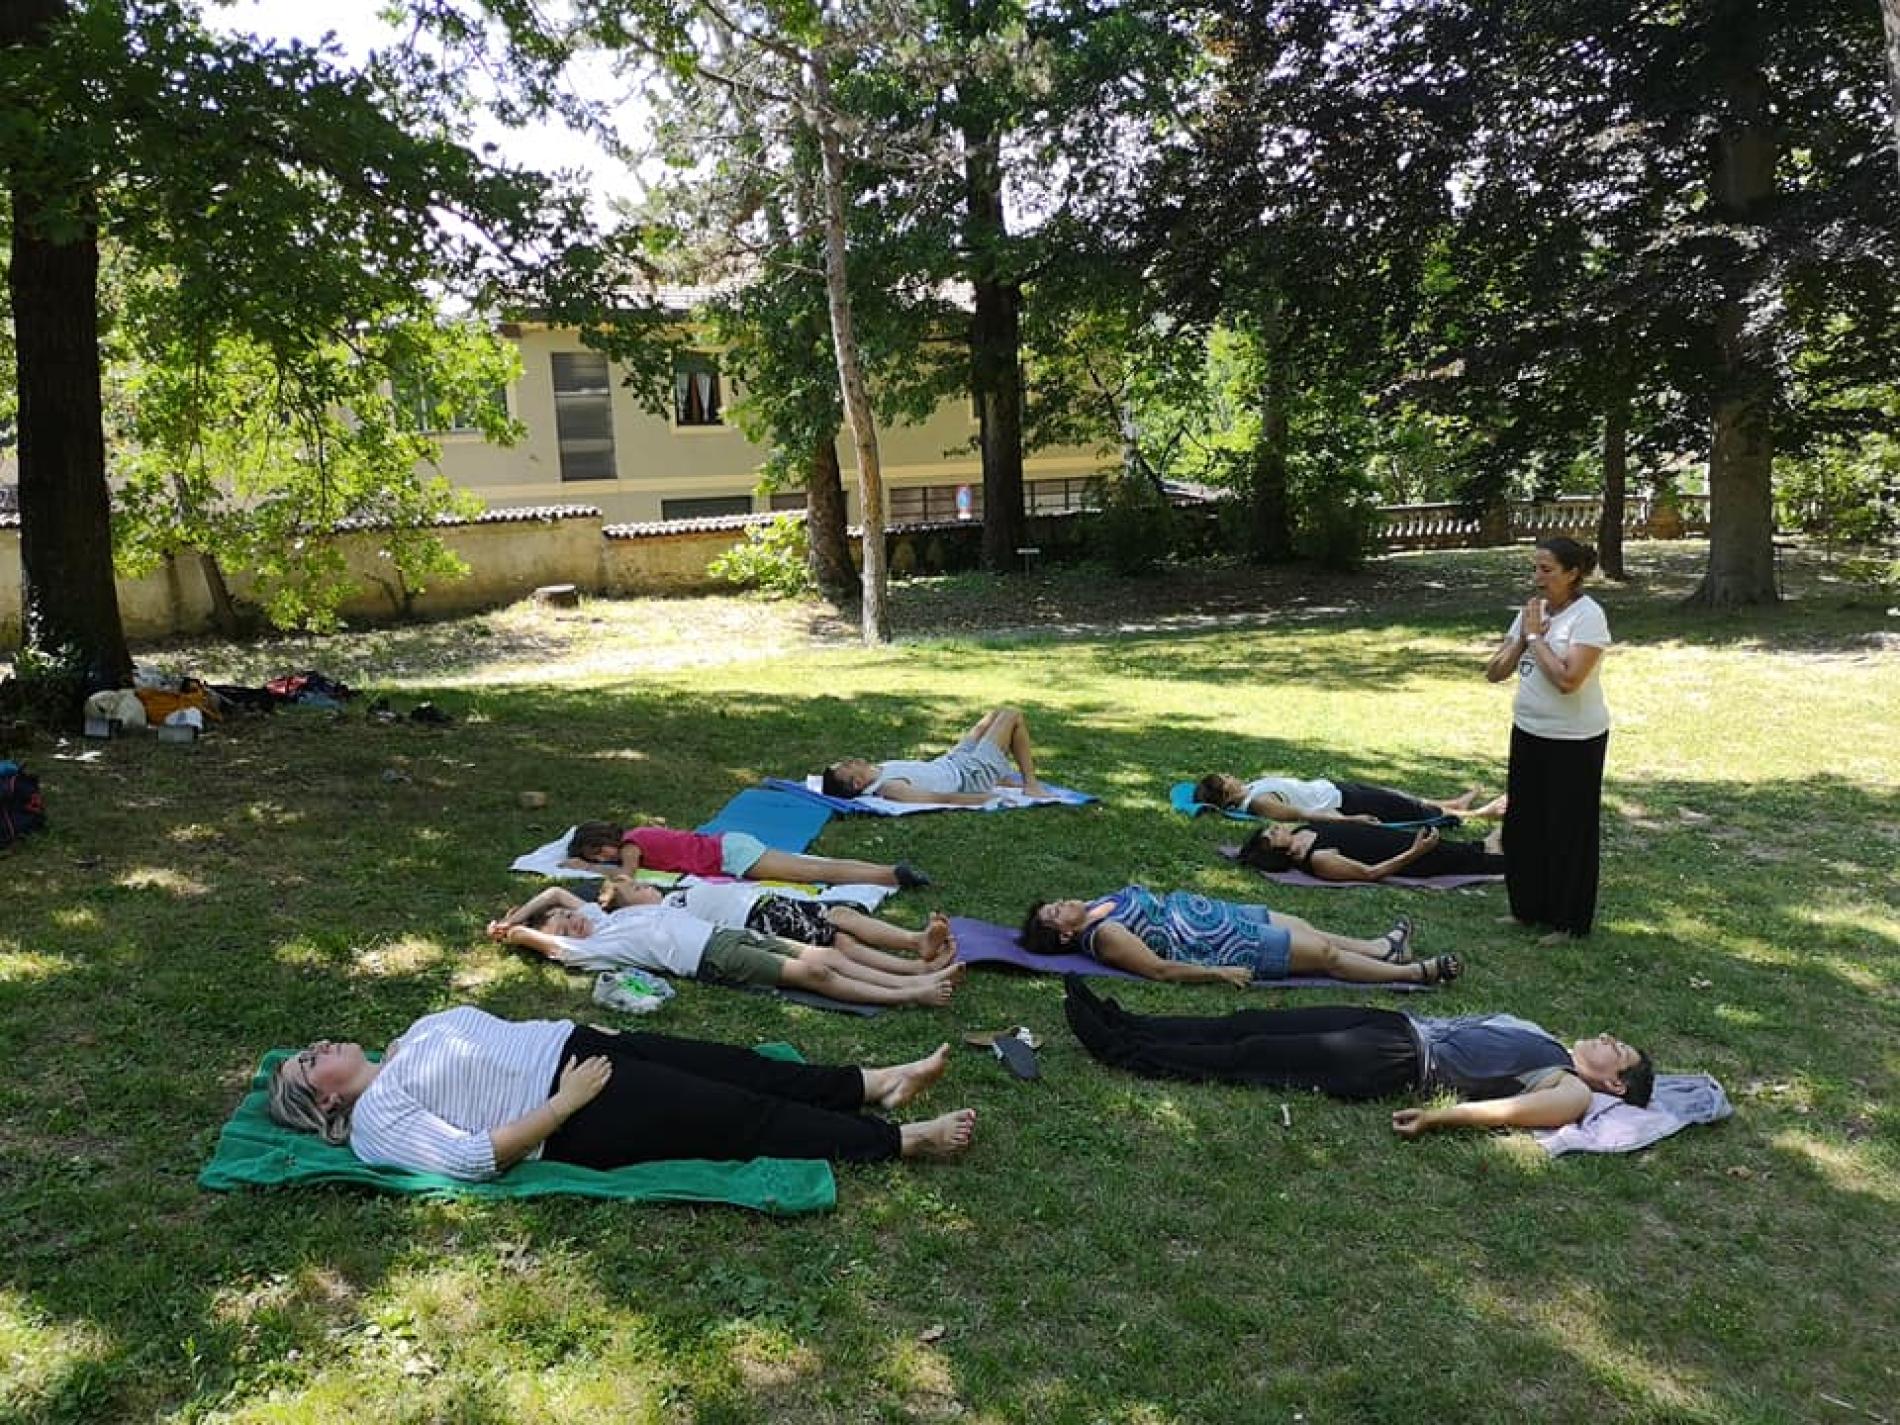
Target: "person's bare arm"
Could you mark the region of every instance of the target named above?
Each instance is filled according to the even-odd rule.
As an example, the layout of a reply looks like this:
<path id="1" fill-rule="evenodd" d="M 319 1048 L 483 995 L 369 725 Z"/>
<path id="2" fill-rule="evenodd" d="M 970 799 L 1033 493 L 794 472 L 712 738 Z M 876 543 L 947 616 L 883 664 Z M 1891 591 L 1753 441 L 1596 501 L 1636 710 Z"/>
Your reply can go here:
<path id="1" fill-rule="evenodd" d="M 1285 822 L 1299 822 L 1309 819 L 1288 801 L 1270 792 L 1263 792 L 1244 804 L 1243 811 L 1269 820 Z"/>
<path id="2" fill-rule="evenodd" d="M 532 950 L 544 957 L 558 961 L 562 958 L 563 947 L 559 939 L 544 932 L 521 924 L 502 926 L 500 936 L 492 936 L 495 927 L 491 925 L 491 936 L 504 944 Z"/>
<path id="3" fill-rule="evenodd" d="M 497 1170 L 503 1170 L 521 1159 L 555 1133 L 577 1111 L 601 1092 L 612 1075 L 612 1062 L 604 1055 L 580 1061 L 570 1056 L 560 1075 L 555 1093 L 544 1103 L 524 1115 L 490 1131 L 489 1136 Z"/>
<path id="4" fill-rule="evenodd" d="M 994 799 L 994 793 L 934 792 L 920 789 L 906 779 L 898 779 L 881 785 L 872 795 L 895 802 L 921 804 L 964 805 L 982 805 Z"/>
<path id="5" fill-rule="evenodd" d="M 1409 1108 L 1393 1112 L 1392 1128 L 1403 1137 L 1416 1138 L 1428 1132 L 1454 1128 L 1495 1129 L 1499 1128 L 1554 1129 L 1579 1121 L 1589 1109 L 1593 1091 L 1580 1079 L 1568 1072 L 1553 1084 L 1508 1098 L 1464 1103 L 1438 1109 Z"/>
<path id="6" fill-rule="evenodd" d="M 1559 656 L 1546 641 L 1540 638 L 1531 644 L 1532 655 L 1549 680 L 1561 692 L 1567 694 L 1574 692 L 1586 682 L 1602 657 L 1604 649 L 1595 645 L 1572 644 L 1564 655 Z"/>
<path id="7" fill-rule="evenodd" d="M 1251 982 L 1251 973 L 1245 966 L 1209 966 L 1179 963 L 1159 957 L 1133 932 L 1120 924 L 1104 923 L 1096 931 L 1096 956 L 1102 963 L 1154 980 L 1173 983 L 1224 983 L 1244 988 Z"/>

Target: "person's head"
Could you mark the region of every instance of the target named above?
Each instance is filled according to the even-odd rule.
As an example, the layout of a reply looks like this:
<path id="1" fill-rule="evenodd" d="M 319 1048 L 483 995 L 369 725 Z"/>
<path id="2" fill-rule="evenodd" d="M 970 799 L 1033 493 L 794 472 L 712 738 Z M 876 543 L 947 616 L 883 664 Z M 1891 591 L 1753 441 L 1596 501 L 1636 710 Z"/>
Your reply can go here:
<path id="1" fill-rule="evenodd" d="M 1556 536 L 1537 541 L 1533 557 L 1533 580 L 1542 595 L 1559 603 L 1567 603 L 1579 594 L 1583 584 L 1596 567 L 1597 557 L 1594 548 L 1564 536 Z"/>
<path id="2" fill-rule="evenodd" d="M 1238 857 L 1239 863 L 1269 873 L 1291 869 L 1295 863 L 1290 849 L 1294 828 L 1279 824 L 1271 824 L 1261 827 L 1251 834 L 1242 845 Z"/>
<path id="3" fill-rule="evenodd" d="M 557 905 L 547 905 L 533 912 L 522 922 L 530 928 L 552 935 L 572 939 L 585 939 L 593 934 L 593 923 L 579 908 Z"/>
<path id="4" fill-rule="evenodd" d="M 1572 1047 L 1572 1060 L 1578 1076 L 1595 1091 L 1616 1096 L 1635 1107 L 1646 1107 L 1650 1101 L 1654 1084 L 1654 1067 L 1649 1055 L 1606 1032 L 1577 1042 Z"/>
<path id="5" fill-rule="evenodd" d="M 359 1044 L 319 1040 L 281 1062 L 270 1080 L 266 1109 L 274 1121 L 293 1130 L 314 1133 L 330 1144 L 341 1145 L 349 1140 L 352 1106 L 375 1073 Z"/>
<path id="6" fill-rule="evenodd" d="M 878 774 L 876 765 L 860 756 L 838 760 L 825 769 L 821 781 L 821 789 L 825 795 L 843 799 L 852 799 L 862 794 L 876 779 Z"/>
<path id="7" fill-rule="evenodd" d="M 1210 773 L 1200 779 L 1195 785 L 1195 799 L 1199 804 L 1223 808 L 1239 808 L 1245 795 L 1246 787 L 1236 776 L 1223 773 Z"/>
<path id="8" fill-rule="evenodd" d="M 625 828 L 617 824 L 603 821 L 588 821 L 578 825 L 570 839 L 567 850 L 569 858 L 590 861 L 618 861 Z"/>
<path id="9" fill-rule="evenodd" d="M 1067 953 L 1076 937 L 1086 924 L 1088 906 L 1086 902 L 1074 899 L 1033 903 L 1026 914 L 1019 939 L 1023 948 L 1033 954 L 1052 955 Z"/>

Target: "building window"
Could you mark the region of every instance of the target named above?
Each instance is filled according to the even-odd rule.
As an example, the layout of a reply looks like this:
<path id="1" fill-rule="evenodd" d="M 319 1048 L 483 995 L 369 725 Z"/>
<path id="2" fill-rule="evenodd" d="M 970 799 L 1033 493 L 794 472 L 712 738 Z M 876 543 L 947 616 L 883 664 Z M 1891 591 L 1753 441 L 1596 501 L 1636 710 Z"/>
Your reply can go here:
<path id="1" fill-rule="evenodd" d="M 723 405 L 719 372 L 712 356 L 697 352 L 678 352 L 673 359 L 676 426 L 718 426 L 723 424 Z"/>
<path id="2" fill-rule="evenodd" d="M 1096 476 L 1036 480 L 1027 484 L 1027 513 L 1034 514 L 1061 513 L 1099 507 L 1100 478 Z"/>
<path id="3" fill-rule="evenodd" d="M 804 510 L 807 505 L 807 495 L 805 491 L 775 491 L 770 493 L 768 508 L 773 511 Z"/>
<path id="4" fill-rule="evenodd" d="M 733 515 L 752 514 L 752 501 L 749 495 L 669 499 L 662 501 L 662 519 L 669 521 Z"/>
<path id="5" fill-rule="evenodd" d="M 405 430 L 430 435 L 479 432 L 483 415 L 491 411 L 505 419 L 509 411 L 505 388 L 498 387 L 474 401 L 459 405 L 448 404 L 425 380 L 397 374 L 392 380 L 391 392 L 399 427 Z"/>
<path id="6" fill-rule="evenodd" d="M 555 352 L 551 358 L 561 478 L 565 481 L 610 480 L 617 475 L 611 412 L 611 388 L 606 357 L 598 352 Z"/>
<path id="7" fill-rule="evenodd" d="M 894 523 L 917 523 L 958 520 L 963 517 L 957 502 L 958 491 L 967 484 L 970 494 L 968 518 L 979 521 L 983 515 L 983 488 L 979 479 L 961 484 L 892 487 L 887 493 L 887 518 Z"/>

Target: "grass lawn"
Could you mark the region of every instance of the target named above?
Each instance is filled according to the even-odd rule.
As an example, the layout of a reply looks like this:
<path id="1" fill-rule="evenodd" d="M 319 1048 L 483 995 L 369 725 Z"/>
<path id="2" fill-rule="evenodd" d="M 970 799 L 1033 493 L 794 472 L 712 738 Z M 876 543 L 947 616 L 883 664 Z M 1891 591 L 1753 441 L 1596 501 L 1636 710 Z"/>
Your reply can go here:
<path id="1" fill-rule="evenodd" d="M 164 659 L 244 679 L 308 665 L 456 713 L 446 730 L 290 711 L 180 748 L 144 739 L 24 750 L 44 778 L 51 825 L 0 865 L 0 1420 L 697 1421 L 1876 1421 L 1900 1419 L 1900 1119 L 1900 624 L 1800 564 L 1787 608 L 1716 619 L 1679 609 L 1697 549 L 1637 546 L 1637 584 L 1598 590 L 1620 643 L 1604 673 L 1613 712 L 1600 927 L 1591 941 L 1551 950 L 1498 923 L 1503 894 L 1270 888 L 1215 858 L 1229 827 L 1166 812 L 1168 781 L 1216 766 L 1350 775 L 1426 790 L 1501 784 L 1510 698 L 1479 672 L 1525 586 L 1522 552 L 1407 556 L 1348 581 L 1200 571 L 1133 586 L 1059 570 L 1035 582 L 935 581 L 898 592 L 903 645 L 867 656 L 813 609 L 723 600 L 583 605 L 348 638 L 165 650 Z M 816 1060 L 904 1060 L 966 1029 L 1027 1023 L 1046 1036 L 1043 1082 L 1021 1085 L 971 1050 L 921 1108 L 977 1107 L 979 1143 L 962 1164 L 842 1169 L 837 1212 L 799 1219 L 563 1200 L 449 1204 L 324 1191 L 205 1195 L 194 1178 L 262 1049 L 328 1035 L 380 1045 L 420 1013 L 464 1001 L 514 1016 L 589 1016 L 586 982 L 483 942 L 482 922 L 530 888 L 504 871 L 510 857 L 585 816 L 637 813 L 691 826 L 762 775 L 810 770 L 831 755 L 939 746 L 990 703 L 1024 706 L 1051 778 L 1101 794 L 1094 809 L 832 822 L 816 850 L 920 863 L 939 884 L 891 903 L 913 925 L 930 906 L 1013 922 L 1033 896 L 1097 894 L 1131 879 L 1257 900 L 1362 934 L 1412 914 L 1421 952 L 1459 951 L 1468 976 L 1424 1005 L 1437 1014 L 1508 1008 L 1567 1036 L 1607 1028 L 1728 1086 L 1737 1116 L 1632 1157 L 1549 1160 L 1524 1136 L 1393 1137 L 1384 1110 L 1237 1088 L 1149 1083 L 1096 1066 L 1065 1032 L 1057 983 L 975 972 L 952 1008 L 854 1019 L 691 984 L 651 1027 L 748 1043 L 789 1038 Z M 1235 990 L 1139 985 L 1115 993 L 1143 1011 L 1215 1014 L 1243 1004 Z M 1251 992 L 1245 1003 L 1318 1002 L 1313 994 Z"/>

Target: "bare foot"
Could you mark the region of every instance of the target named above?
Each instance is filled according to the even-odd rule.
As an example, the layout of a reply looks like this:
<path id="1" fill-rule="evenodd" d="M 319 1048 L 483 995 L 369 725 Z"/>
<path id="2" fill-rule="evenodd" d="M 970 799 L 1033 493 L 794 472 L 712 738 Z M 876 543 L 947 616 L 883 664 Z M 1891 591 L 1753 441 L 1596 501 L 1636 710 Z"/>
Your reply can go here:
<path id="1" fill-rule="evenodd" d="M 866 1104 L 892 1109 L 905 1105 L 946 1073 L 949 1060 L 949 1045 L 946 1041 L 925 1058 L 901 1065 L 863 1070 Z"/>
<path id="2" fill-rule="evenodd" d="M 965 1108 L 922 1122 L 901 1124 L 901 1156 L 907 1159 L 915 1158 L 948 1159 L 957 1157 L 967 1151 L 973 1141 L 976 1113 L 974 1109 Z"/>
<path id="3" fill-rule="evenodd" d="M 1047 786 L 1036 778 L 1030 777 L 1023 780 L 1022 790 L 1026 796 L 1034 798 L 1046 797 L 1050 795 Z"/>
<path id="4" fill-rule="evenodd" d="M 1544 947 L 1553 947 L 1566 944 L 1578 938 L 1570 932 L 1562 930 L 1554 930 L 1538 938 L 1537 944 Z"/>
<path id="5" fill-rule="evenodd" d="M 1504 816 L 1508 807 L 1508 798 L 1501 794 L 1482 805 L 1471 808 L 1465 814 L 1472 819 L 1496 819 Z"/>
<path id="6" fill-rule="evenodd" d="M 1475 786 L 1468 789 L 1456 797 L 1445 800 L 1442 804 L 1445 810 L 1460 813 L 1467 812 L 1475 798 L 1481 794 L 1481 789 Z"/>
<path id="7" fill-rule="evenodd" d="M 933 969 L 940 968 L 954 960 L 957 949 L 955 938 L 947 918 L 940 912 L 933 911 L 922 934 L 921 947 L 921 960 L 924 965 Z"/>

